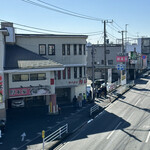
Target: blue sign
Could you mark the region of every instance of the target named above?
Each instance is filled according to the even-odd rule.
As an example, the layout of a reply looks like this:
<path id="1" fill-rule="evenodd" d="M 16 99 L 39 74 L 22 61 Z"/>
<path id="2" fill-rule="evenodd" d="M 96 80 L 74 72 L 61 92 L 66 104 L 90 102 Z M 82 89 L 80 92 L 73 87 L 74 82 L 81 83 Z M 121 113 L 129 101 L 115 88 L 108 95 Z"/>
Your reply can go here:
<path id="1" fill-rule="evenodd" d="M 124 64 L 117 64 L 117 70 L 124 70 Z"/>

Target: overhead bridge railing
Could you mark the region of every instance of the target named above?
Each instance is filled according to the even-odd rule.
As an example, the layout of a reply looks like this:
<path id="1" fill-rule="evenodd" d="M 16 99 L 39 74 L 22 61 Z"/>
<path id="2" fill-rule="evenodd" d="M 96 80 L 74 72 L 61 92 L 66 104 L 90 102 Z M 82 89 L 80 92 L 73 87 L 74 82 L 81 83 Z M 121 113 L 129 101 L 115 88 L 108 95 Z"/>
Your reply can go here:
<path id="1" fill-rule="evenodd" d="M 43 139 L 43 143 L 44 147 L 47 145 L 51 142 L 52 142 L 57 139 L 60 139 L 62 136 L 63 135 L 68 133 L 68 124 L 65 124 L 65 125 L 61 127 L 57 130 L 52 133 Z"/>
<path id="2" fill-rule="evenodd" d="M 99 110 L 99 106 L 96 104 L 90 108 L 90 115 L 91 117 L 94 112 Z"/>

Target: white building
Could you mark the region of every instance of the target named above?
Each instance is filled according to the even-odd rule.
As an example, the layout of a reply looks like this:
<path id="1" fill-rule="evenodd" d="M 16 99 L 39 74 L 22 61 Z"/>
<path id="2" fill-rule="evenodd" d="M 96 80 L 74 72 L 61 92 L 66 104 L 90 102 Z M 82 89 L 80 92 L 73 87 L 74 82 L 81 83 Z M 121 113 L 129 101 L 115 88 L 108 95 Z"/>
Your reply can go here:
<path id="1" fill-rule="evenodd" d="M 25 106 L 48 105 L 50 112 L 57 112 L 57 104 L 64 103 L 72 101 L 74 95 L 78 96 L 81 93 L 86 93 L 86 53 L 85 49 L 86 41 L 87 36 L 81 35 L 58 35 L 24 34 L 15 34 L 14 28 L 12 23 L 2 23 L 2 28 L 5 28 L 0 30 L 0 58 L 1 56 L 0 70 L 1 74 L 0 79 L 1 90 L 0 91 L 1 95 L 0 108 L 0 119 L 6 119 L 6 109 L 11 107 L 12 101 L 17 99 L 21 99 L 25 102 Z"/>

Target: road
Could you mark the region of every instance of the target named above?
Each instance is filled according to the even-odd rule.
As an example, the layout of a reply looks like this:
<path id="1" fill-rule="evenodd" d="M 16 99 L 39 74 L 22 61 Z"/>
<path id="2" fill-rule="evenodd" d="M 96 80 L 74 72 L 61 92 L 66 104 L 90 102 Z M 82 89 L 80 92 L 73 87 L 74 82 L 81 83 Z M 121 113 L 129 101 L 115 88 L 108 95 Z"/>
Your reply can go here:
<path id="1" fill-rule="evenodd" d="M 149 78 L 142 78 L 133 88 L 120 98 L 104 110 L 101 114 L 92 121 L 88 123 L 75 135 L 65 142 L 65 144 L 58 149 L 63 150 L 149 150 L 150 148 L 150 92 L 150 83 Z"/>

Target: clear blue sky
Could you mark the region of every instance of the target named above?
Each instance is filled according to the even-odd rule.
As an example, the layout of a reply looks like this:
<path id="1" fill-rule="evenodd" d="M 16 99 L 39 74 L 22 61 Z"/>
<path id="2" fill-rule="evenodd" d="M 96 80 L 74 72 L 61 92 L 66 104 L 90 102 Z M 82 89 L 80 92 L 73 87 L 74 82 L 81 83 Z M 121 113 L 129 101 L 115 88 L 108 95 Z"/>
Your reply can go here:
<path id="1" fill-rule="evenodd" d="M 121 34 L 117 33 L 116 29 L 117 30 L 121 30 L 125 29 L 125 24 L 129 24 L 128 27 L 128 36 L 133 37 L 137 36 L 137 34 L 140 36 L 150 36 L 150 21 L 149 17 L 150 11 L 150 0 L 41 0 L 43 1 L 68 10 L 82 14 L 98 18 L 105 19 L 112 19 L 123 29 L 120 29 L 114 22 L 112 27 L 111 23 L 107 28 L 108 33 L 109 33 L 117 38 L 121 38 Z M 25 25 L 57 31 L 77 33 L 87 33 L 92 32 L 103 31 L 103 23 L 100 21 L 95 21 L 83 19 L 56 12 L 51 10 L 46 9 L 36 6 L 32 5 L 21 0 L 0 0 L 0 19 Z M 103 36 L 104 35 L 100 34 L 95 36 L 89 36 L 88 41 L 95 43 L 98 41 L 103 43 Z M 17 33 L 24 33 L 24 31 L 17 30 Z M 39 2 L 35 0 L 31 0 L 35 2 Z M 115 38 L 110 39 L 115 41 Z M 14 25 L 18 28 L 19 26 Z"/>

